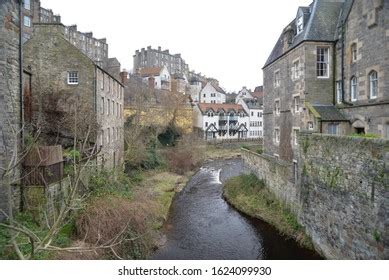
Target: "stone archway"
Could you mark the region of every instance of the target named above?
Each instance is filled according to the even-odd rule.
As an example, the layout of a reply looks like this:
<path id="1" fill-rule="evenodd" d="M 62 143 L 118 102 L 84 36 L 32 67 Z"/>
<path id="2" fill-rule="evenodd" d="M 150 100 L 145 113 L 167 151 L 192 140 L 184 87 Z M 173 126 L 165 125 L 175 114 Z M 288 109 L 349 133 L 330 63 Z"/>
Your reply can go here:
<path id="1" fill-rule="evenodd" d="M 363 121 L 359 119 L 355 120 L 352 124 L 353 132 L 356 133 L 361 134 L 365 134 L 367 129 L 367 124 Z"/>

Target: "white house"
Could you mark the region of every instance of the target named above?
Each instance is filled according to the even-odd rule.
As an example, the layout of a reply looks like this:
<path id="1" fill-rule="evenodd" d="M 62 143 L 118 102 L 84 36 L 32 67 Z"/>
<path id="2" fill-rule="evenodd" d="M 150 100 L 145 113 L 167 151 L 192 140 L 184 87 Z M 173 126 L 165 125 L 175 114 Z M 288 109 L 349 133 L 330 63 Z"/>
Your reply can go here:
<path id="1" fill-rule="evenodd" d="M 199 103 L 194 107 L 193 112 L 194 126 L 202 137 L 207 140 L 216 139 L 244 139 L 248 137 L 248 133 L 249 117 L 242 105 L 234 104 Z"/>
<path id="2" fill-rule="evenodd" d="M 248 88 L 244 86 L 238 93 L 236 97 L 236 103 L 238 104 L 241 99 L 243 99 L 247 98 L 252 99 L 253 97 L 252 92 L 251 94 L 251 90 L 247 89 Z"/>
<path id="3" fill-rule="evenodd" d="M 189 83 L 187 87 L 188 87 L 188 93 L 191 97 L 192 101 L 194 104 L 198 104 L 200 101 L 200 93 L 202 89 L 202 84 L 198 79 L 194 78 L 192 78 Z"/>
<path id="4" fill-rule="evenodd" d="M 249 115 L 248 138 L 262 138 L 263 136 L 263 108 L 262 99 L 257 100 L 259 99 L 254 98 L 250 99 L 248 98 L 244 98 L 246 99 L 241 99 L 238 101 L 239 103 Z"/>
<path id="5" fill-rule="evenodd" d="M 226 94 L 224 90 L 218 86 L 210 82 L 209 81 L 201 91 L 200 94 L 200 103 L 206 103 L 221 104 L 226 103 Z"/>
<path id="6" fill-rule="evenodd" d="M 166 66 L 162 66 L 164 67 L 147 67 L 139 69 L 139 73 L 138 74 L 143 80 L 143 81 L 151 87 L 157 89 L 171 90 L 171 76 Z"/>

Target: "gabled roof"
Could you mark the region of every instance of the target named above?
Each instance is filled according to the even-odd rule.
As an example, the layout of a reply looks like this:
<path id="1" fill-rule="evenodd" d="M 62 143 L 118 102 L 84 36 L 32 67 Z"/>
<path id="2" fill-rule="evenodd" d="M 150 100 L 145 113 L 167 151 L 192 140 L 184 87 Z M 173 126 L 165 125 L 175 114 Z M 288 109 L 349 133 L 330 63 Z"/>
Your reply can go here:
<path id="1" fill-rule="evenodd" d="M 198 106 L 201 112 L 204 114 L 210 110 L 213 110 L 214 112 L 218 112 L 222 110 L 225 112 L 236 111 L 234 112 L 239 112 L 243 111 L 244 112 L 242 105 L 236 104 L 223 104 L 205 103 L 199 103 Z"/>
<path id="2" fill-rule="evenodd" d="M 141 68 L 139 71 L 139 75 L 142 77 L 159 76 L 163 68 L 164 67 L 144 67 L 146 68 Z"/>
<path id="3" fill-rule="evenodd" d="M 303 12 L 304 16 L 304 30 L 299 34 L 296 33 L 296 18 L 288 25 L 284 29 L 266 62 L 263 68 L 265 68 L 274 62 L 288 52 L 296 47 L 304 41 L 311 41 L 334 42 L 334 39 L 338 22 L 339 16 L 342 10 L 345 0 L 330 1 L 328 0 L 316 0 L 308 7 L 300 7 L 299 11 Z M 285 42 L 289 39 L 284 34 L 292 31 L 294 35 L 290 42 Z M 283 49 L 285 45 L 289 45 L 287 49 Z"/>
<path id="4" fill-rule="evenodd" d="M 326 105 L 314 104 L 306 103 L 306 107 L 311 111 L 316 118 L 320 118 L 321 121 L 327 122 L 331 121 L 346 122 L 348 121 L 342 113 L 333 105 Z"/>

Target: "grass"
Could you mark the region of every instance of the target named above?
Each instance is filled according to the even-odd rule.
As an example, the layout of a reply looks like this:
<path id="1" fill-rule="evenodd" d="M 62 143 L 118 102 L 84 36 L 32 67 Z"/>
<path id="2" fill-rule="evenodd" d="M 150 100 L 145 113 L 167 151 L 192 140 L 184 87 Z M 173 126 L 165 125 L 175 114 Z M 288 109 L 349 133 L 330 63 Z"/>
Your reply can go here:
<path id="1" fill-rule="evenodd" d="M 286 208 L 265 186 L 264 182 L 258 179 L 253 173 L 249 175 L 243 175 L 229 179 L 226 183 L 224 189 L 224 196 L 227 200 L 230 203 L 239 210 L 253 217 L 258 218 L 272 225 L 283 235 L 294 239 L 302 246 L 310 249 L 314 249 L 312 243 L 309 237 L 305 233 L 303 227 L 299 224 L 295 215 Z"/>
<path id="2" fill-rule="evenodd" d="M 381 138 L 381 136 L 376 134 L 371 133 L 361 134 L 354 133 L 354 134 L 349 135 L 349 137 L 357 138 L 361 138 L 374 139 Z"/>
<path id="3" fill-rule="evenodd" d="M 37 224 L 31 214 L 25 213 L 20 213 L 15 217 L 17 222 L 28 228 L 36 234 L 39 238 L 43 238 L 47 234 L 49 230 L 47 227 Z M 12 246 L 9 244 L 10 240 L 10 234 L 9 230 L 2 227 L 0 227 L 0 259 L 14 260 L 18 259 L 18 258 L 14 251 Z M 68 221 L 61 229 L 58 234 L 53 241 L 52 245 L 60 247 L 65 247 L 71 245 L 71 237 L 74 231 L 74 221 Z M 24 255 L 29 256 L 31 248 L 28 238 L 22 234 L 18 234 L 16 238 L 17 244 L 22 244 L 20 247 L 21 251 Z M 45 251 L 41 251 L 32 258 L 35 260 L 39 260 L 50 259 L 54 257 L 54 253 Z"/>
<path id="4" fill-rule="evenodd" d="M 207 160 L 208 159 L 221 159 L 237 157 L 241 155 L 241 152 L 240 147 L 232 148 L 227 148 L 219 147 L 212 145 L 207 145 L 205 155 Z"/>

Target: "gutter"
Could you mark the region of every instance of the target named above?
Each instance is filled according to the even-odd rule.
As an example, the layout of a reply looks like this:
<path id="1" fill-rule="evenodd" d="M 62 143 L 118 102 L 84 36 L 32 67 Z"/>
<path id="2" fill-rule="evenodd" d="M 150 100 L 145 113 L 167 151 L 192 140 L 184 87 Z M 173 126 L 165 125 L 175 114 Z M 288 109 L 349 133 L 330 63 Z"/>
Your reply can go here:
<path id="1" fill-rule="evenodd" d="M 345 96 L 345 92 L 344 81 L 345 77 L 344 73 L 345 63 L 345 25 L 346 20 L 345 18 L 342 22 L 341 31 L 341 81 L 342 99 L 342 103 L 351 106 L 355 105 L 354 104 L 347 101 L 346 102 Z"/>

